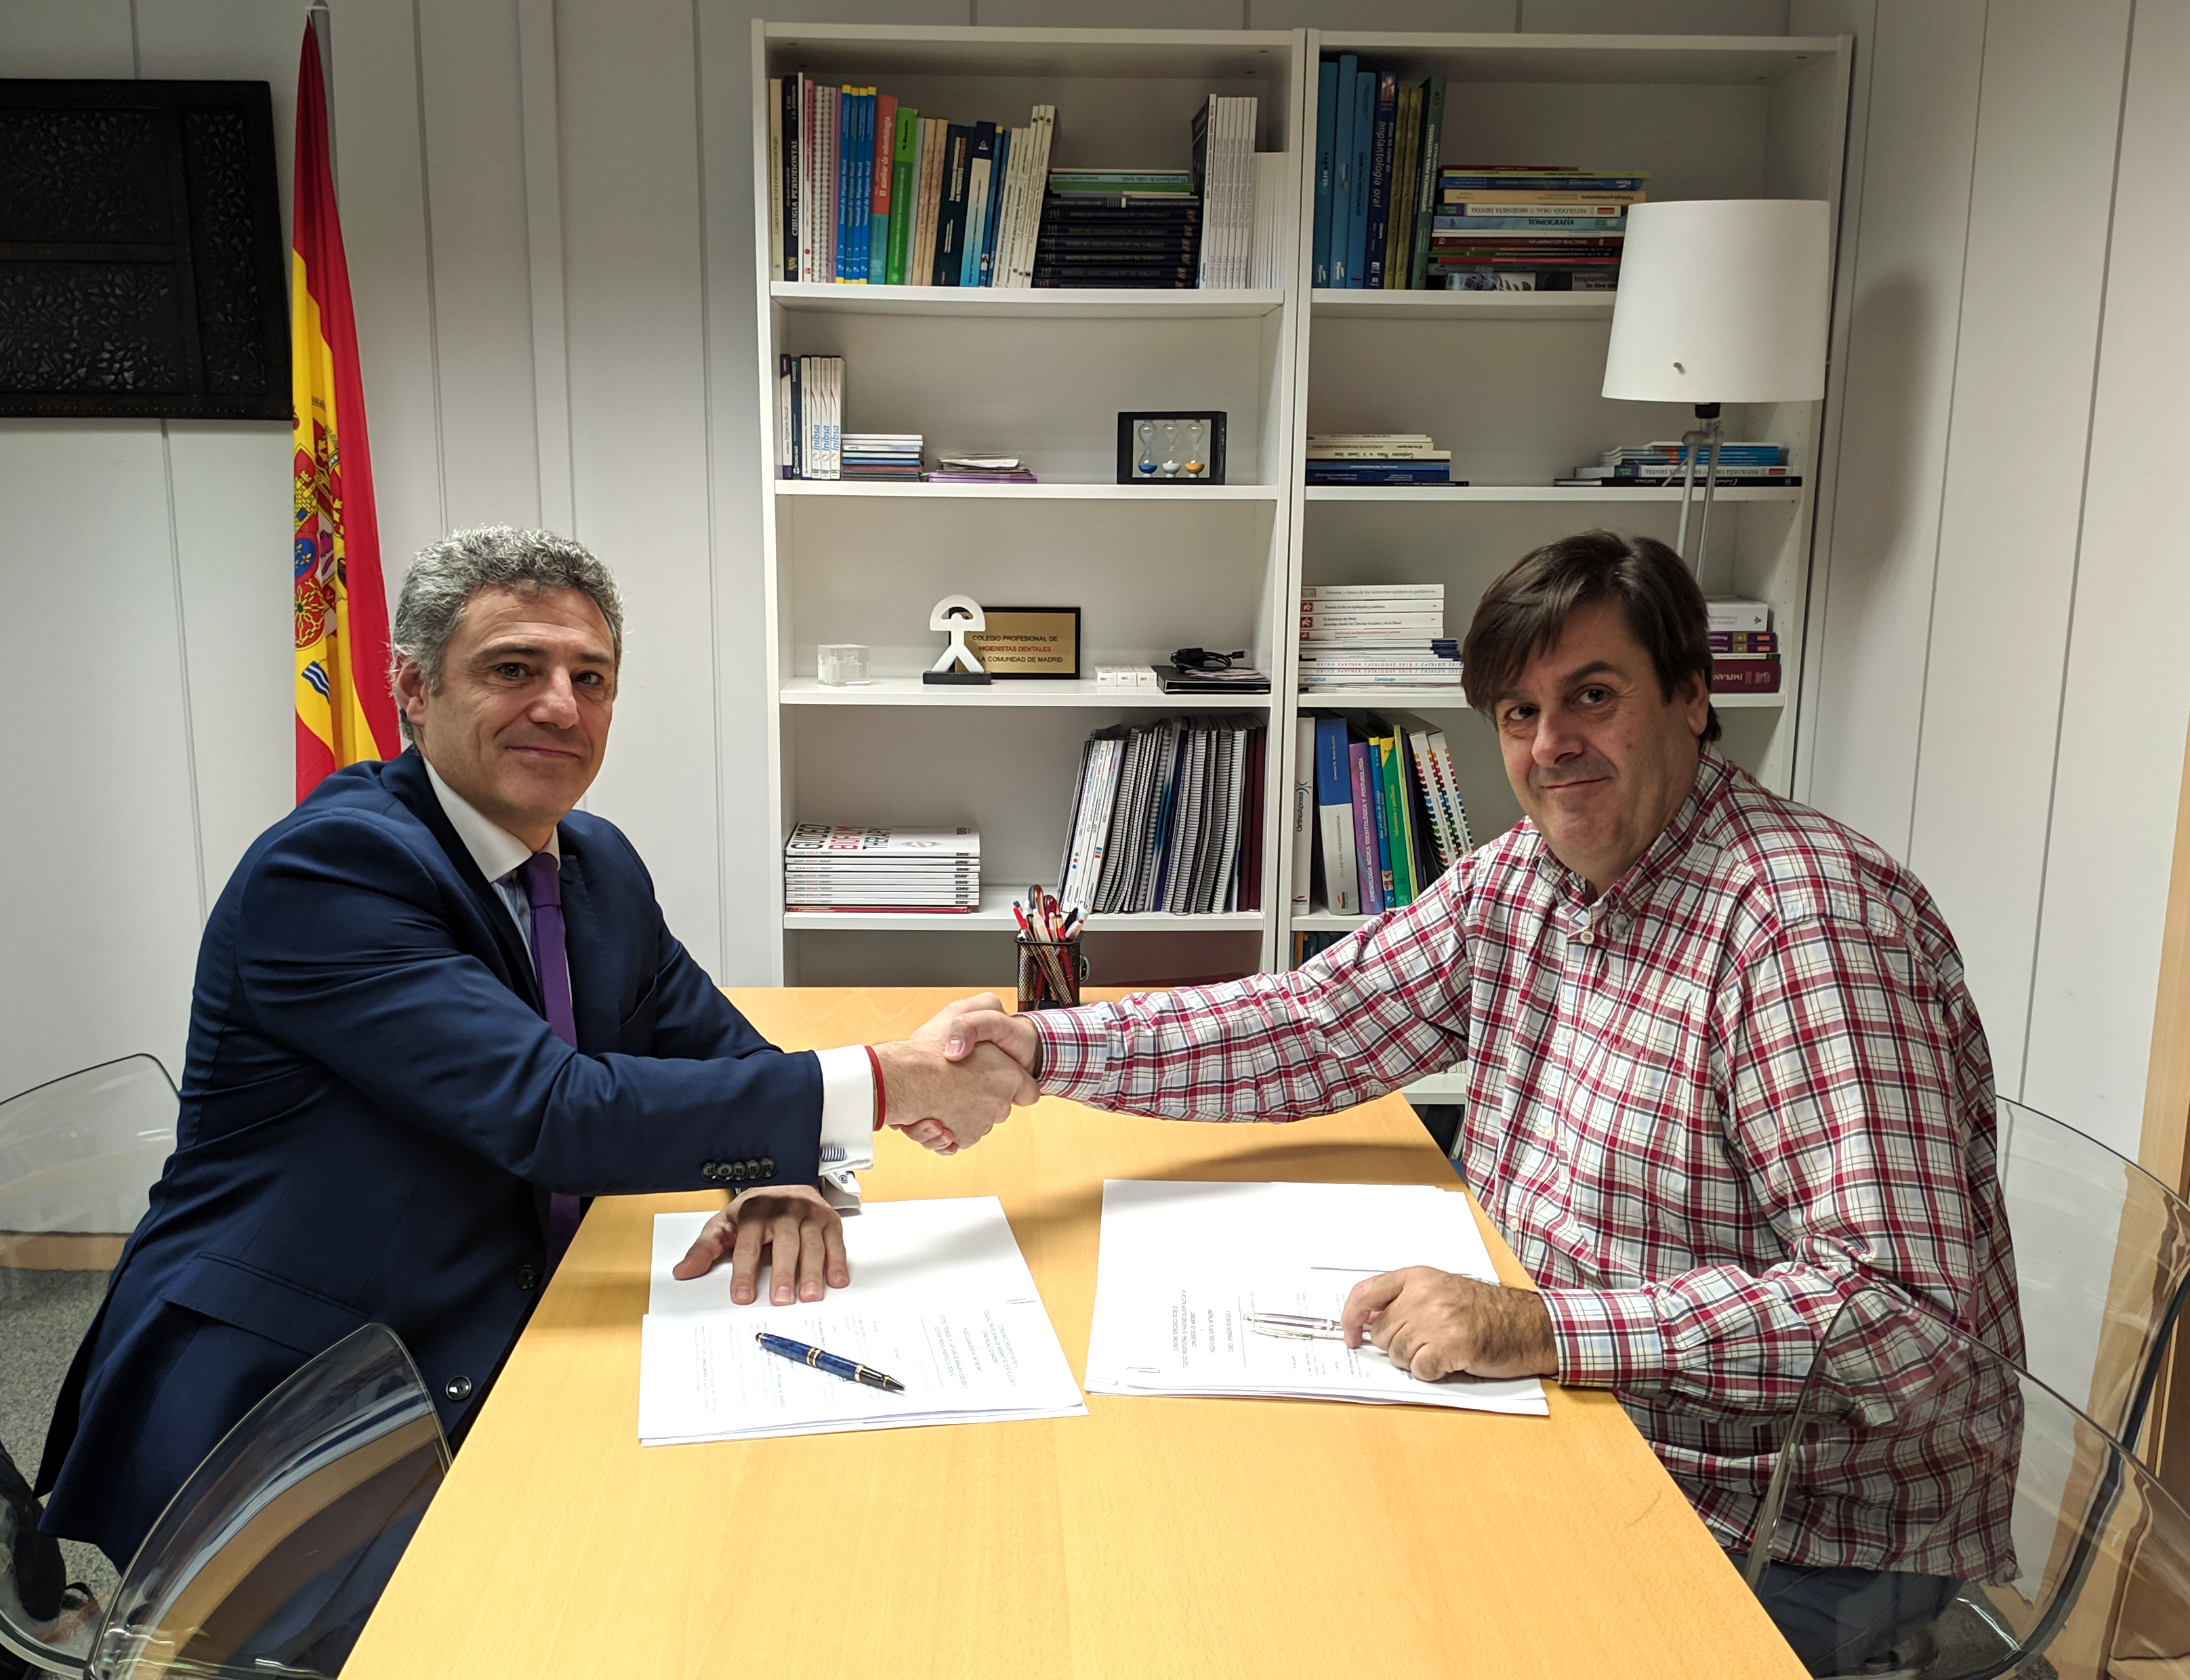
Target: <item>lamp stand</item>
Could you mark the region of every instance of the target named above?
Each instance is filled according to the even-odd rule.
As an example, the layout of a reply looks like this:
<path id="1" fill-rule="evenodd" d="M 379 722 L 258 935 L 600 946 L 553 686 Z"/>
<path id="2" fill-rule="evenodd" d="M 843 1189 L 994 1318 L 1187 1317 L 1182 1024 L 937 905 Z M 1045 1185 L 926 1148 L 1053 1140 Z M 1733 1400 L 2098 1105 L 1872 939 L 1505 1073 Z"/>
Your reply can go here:
<path id="1" fill-rule="evenodd" d="M 1706 459 L 1705 477 L 1697 549 L 1690 567 L 1699 580 L 1707 550 L 1708 528 L 1719 464 L 1722 435 L 1720 403 L 1695 404 L 1694 410 L 1699 426 L 1685 433 L 1682 439 L 1684 469 L 1683 489 L 1676 551 L 1688 559 L 1687 540 L 1691 506 L 1699 456 Z"/>

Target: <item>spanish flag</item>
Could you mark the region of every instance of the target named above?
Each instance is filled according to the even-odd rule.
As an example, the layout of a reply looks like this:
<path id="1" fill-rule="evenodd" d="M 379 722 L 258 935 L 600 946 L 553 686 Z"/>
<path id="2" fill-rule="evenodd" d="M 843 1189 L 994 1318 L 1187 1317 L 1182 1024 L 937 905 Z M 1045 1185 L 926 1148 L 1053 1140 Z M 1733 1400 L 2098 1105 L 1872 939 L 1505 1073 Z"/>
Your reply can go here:
<path id="1" fill-rule="evenodd" d="M 331 170 L 325 93 L 316 37 L 307 22 L 299 69 L 294 155 L 292 337 L 297 798 L 300 801 L 338 767 L 391 755 L 397 743 L 396 717 L 388 684 L 389 642 L 354 314 Z"/>

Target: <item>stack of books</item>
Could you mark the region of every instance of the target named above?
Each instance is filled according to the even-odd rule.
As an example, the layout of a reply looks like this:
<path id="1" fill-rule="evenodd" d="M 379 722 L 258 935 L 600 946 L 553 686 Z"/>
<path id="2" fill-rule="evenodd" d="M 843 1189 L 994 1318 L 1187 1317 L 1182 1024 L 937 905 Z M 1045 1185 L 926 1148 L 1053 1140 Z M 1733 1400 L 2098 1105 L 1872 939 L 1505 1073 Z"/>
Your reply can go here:
<path id="1" fill-rule="evenodd" d="M 803 823 L 794 829 L 785 848 L 785 905 L 789 910 L 970 912 L 979 906 L 979 832 L 969 828 L 891 828 Z"/>
<path id="2" fill-rule="evenodd" d="M 1458 642 L 1444 635 L 1444 585 L 1437 584 L 1304 585 L 1299 612 L 1299 679 L 1302 692 L 1351 687 L 1459 687 L 1462 671 Z"/>
<path id="3" fill-rule="evenodd" d="M 1305 453 L 1305 482 L 1308 484 L 1466 484 L 1451 478 L 1450 450 L 1437 449 L 1430 434 L 1324 433 L 1308 435 Z"/>
<path id="4" fill-rule="evenodd" d="M 1561 167 L 1458 165 L 1440 168 L 1429 246 L 1428 273 L 1449 289 L 1503 291 L 1611 291 L 1616 288 L 1628 205 L 1644 201 L 1648 172 L 1606 173 Z"/>
<path id="5" fill-rule="evenodd" d="M 939 455 L 938 467 L 925 475 L 929 483 L 1009 483 L 1032 484 L 1037 482 L 1036 476 L 1015 456 L 996 455 Z"/>
<path id="6" fill-rule="evenodd" d="M 1032 284 L 1042 192 L 1057 115 L 1052 105 L 1035 105 L 1027 125 L 1012 128 L 991 122 L 958 124 L 926 116 L 871 87 L 824 87 L 803 74 L 769 81 L 770 270 L 773 280 L 808 282 L 1024 287 Z"/>
<path id="7" fill-rule="evenodd" d="M 1445 735 L 1417 719 L 1400 716 L 1388 720 L 1371 714 L 1357 719 L 1324 716 L 1301 718 L 1298 749 L 1312 755 L 1316 812 L 1315 872 L 1321 883 L 1320 902 L 1331 914 L 1376 915 L 1410 904 L 1473 845 Z"/>
<path id="8" fill-rule="evenodd" d="M 845 433 L 841 434 L 841 477 L 846 480 L 920 481 L 923 434 L 861 434 Z"/>
<path id="9" fill-rule="evenodd" d="M 1397 73 L 1362 67 L 1353 54 L 1319 64 L 1313 214 L 1311 235 L 1312 285 L 1319 288 L 1421 289 L 1432 269 L 1434 182 L 1442 139 L 1445 94 L 1445 78 L 1433 74 L 1417 85 L 1401 87 Z"/>
<path id="10" fill-rule="evenodd" d="M 1257 176 L 1256 139 L 1258 115 L 1257 97 L 1211 95 L 1192 122 L 1193 179 L 1201 195 L 1206 222 L 1199 252 L 1197 285 L 1202 289 L 1244 289 L 1251 286 Z"/>
<path id="11" fill-rule="evenodd" d="M 1206 914 L 1260 909 L 1262 787 L 1267 731 L 1256 715 L 1201 714 L 1099 730 L 1086 741 L 1075 784 L 1059 873 L 1059 902 L 1096 914 Z"/>
<path id="12" fill-rule="evenodd" d="M 786 354 L 779 357 L 777 404 L 779 472 L 786 479 L 835 479 L 843 477 L 841 423 L 845 363 L 841 357 L 800 357 Z"/>
<path id="13" fill-rule="evenodd" d="M 1189 172 L 1058 169 L 1050 172 L 1033 285 L 1042 287 L 1189 288 L 1197 283 L 1204 207 Z"/>
<path id="14" fill-rule="evenodd" d="M 1716 693 L 1779 693 L 1781 686 L 1779 649 L 1776 633 L 1771 627 L 1771 608 L 1760 601 L 1736 599 L 1714 599 L 1707 602 L 1709 640 L 1712 660 L 1712 691 Z"/>
<path id="15" fill-rule="evenodd" d="M 1684 444 L 1675 439 L 1607 450 L 1597 461 L 1578 465 L 1573 477 L 1553 481 L 1559 485 L 1677 485 L 1685 479 Z M 1787 463 L 1785 447 L 1767 442 L 1727 442 L 1721 444 L 1716 483 L 1721 485 L 1801 485 L 1802 478 Z M 1695 475 L 1699 486 L 1705 483 L 1707 462 L 1699 458 Z"/>

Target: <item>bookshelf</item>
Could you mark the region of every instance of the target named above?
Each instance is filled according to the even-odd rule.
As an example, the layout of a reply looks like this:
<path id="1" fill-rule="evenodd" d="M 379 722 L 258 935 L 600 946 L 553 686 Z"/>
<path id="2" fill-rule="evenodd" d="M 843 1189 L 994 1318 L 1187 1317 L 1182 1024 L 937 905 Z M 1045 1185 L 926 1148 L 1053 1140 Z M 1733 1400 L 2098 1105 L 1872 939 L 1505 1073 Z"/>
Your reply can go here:
<path id="1" fill-rule="evenodd" d="M 1598 397 L 1614 300 L 1608 295 L 1311 291 L 1308 254 L 1317 59 L 1344 50 L 1407 75 L 1448 76 L 1446 156 L 1650 169 L 1653 196 L 1838 196 L 1849 56 L 1840 39 L 1017 29 L 756 23 L 752 76 L 769 820 L 779 837 L 797 821 L 974 823 L 984 834 L 984 904 L 973 914 L 843 914 L 776 909 L 782 982 L 1003 984 L 1012 974 L 1010 901 L 1035 880 L 1053 884 L 1081 741 L 1103 725 L 1208 708 L 1178 696 L 1094 689 L 1093 665 L 1158 661 L 1180 644 L 1246 648 L 1277 691 L 1229 704 L 1268 718 L 1262 911 L 1100 918 L 1087 944 L 1096 981 L 1160 981 L 1285 964 L 1292 931 L 1349 925 L 1350 919 L 1290 907 L 1291 755 L 1301 710 L 1401 710 L 1447 727 L 1478 841 L 1518 817 L 1489 732 L 1449 692 L 1386 688 L 1295 695 L 1293 606 L 1302 582 L 1444 582 L 1450 633 L 1461 634 L 1480 589 L 1526 548 L 1591 523 L 1671 538 L 1677 490 L 1555 487 L 1548 482 L 1613 443 L 1679 434 L 1686 411 Z M 767 81 L 803 71 L 824 81 L 874 85 L 930 115 L 1021 123 L 1036 102 L 1058 107 L 1053 165 L 1183 168 L 1192 112 L 1211 93 L 1258 96 L 1258 149 L 1286 156 L 1288 286 L 1205 292 L 845 286 L 773 281 L 769 273 Z M 1728 411 L 1728 434 L 1784 440 L 1803 467 L 1804 485 L 1721 491 L 1705 585 L 1769 600 L 1784 648 L 1782 693 L 1721 697 L 1729 753 L 1779 788 L 1790 783 L 1821 434 L 1816 404 Z M 777 476 L 772 418 L 778 354 L 844 356 L 848 429 L 922 433 L 928 450 L 1018 452 L 1042 478 L 1031 487 L 786 481 Z M 931 689 L 917 680 L 942 644 L 925 626 L 934 600 L 960 591 L 989 605 L 1080 606 L 1085 681 Z M 1214 408 L 1229 414 L 1228 484 L 1160 489 L 1112 483 L 1117 410 Z M 1430 430 L 1467 487 L 1302 487 L 1298 461 L 1308 430 Z M 817 642 L 867 643 L 872 685 L 824 688 L 814 674 Z"/>

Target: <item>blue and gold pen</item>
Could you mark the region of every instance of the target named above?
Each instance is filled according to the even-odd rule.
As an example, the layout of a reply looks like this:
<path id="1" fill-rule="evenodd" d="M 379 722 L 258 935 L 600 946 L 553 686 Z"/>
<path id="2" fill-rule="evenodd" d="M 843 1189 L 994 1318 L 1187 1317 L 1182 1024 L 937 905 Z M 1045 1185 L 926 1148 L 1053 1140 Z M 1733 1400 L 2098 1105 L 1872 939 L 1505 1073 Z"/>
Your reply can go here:
<path id="1" fill-rule="evenodd" d="M 860 1363 L 792 1339 L 768 1332 L 757 1332 L 756 1340 L 765 1350 L 850 1381 L 894 1392 L 903 1392 L 904 1383 Z"/>

